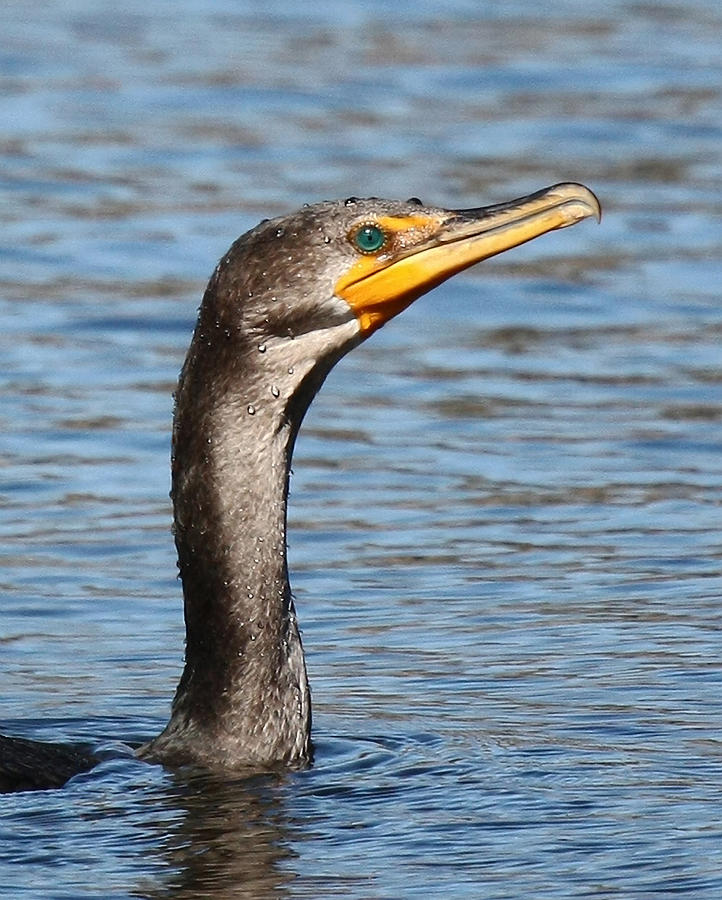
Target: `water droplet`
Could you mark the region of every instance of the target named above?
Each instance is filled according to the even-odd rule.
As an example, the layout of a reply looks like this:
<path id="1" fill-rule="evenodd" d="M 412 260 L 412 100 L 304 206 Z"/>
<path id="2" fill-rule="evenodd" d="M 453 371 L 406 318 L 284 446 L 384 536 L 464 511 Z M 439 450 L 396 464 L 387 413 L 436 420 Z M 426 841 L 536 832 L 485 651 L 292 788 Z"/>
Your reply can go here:
<path id="1" fill-rule="evenodd" d="M 277 238 L 282 238 L 285 234 L 285 228 L 281 226 L 277 228 L 275 234 Z"/>
<path id="2" fill-rule="evenodd" d="M 260 343 L 257 348 L 259 353 L 265 353 L 267 348 L 266 344 L 264 343 Z"/>
<path id="3" fill-rule="evenodd" d="M 331 242 L 331 238 L 327 235 L 325 235 L 323 240 L 325 244 L 330 244 Z"/>
<path id="4" fill-rule="evenodd" d="M 289 375 L 293 375 L 294 373 L 294 367 L 289 367 L 288 369 L 288 373 Z"/>
<path id="5" fill-rule="evenodd" d="M 278 387 L 274 385 L 271 388 L 271 392 L 274 398 L 278 398 L 280 395 L 280 391 Z"/>
<path id="6" fill-rule="evenodd" d="M 248 298 L 252 298 L 254 296 L 252 290 L 249 290 L 247 293 Z"/>
<path id="7" fill-rule="evenodd" d="M 422 201 L 419 198 L 415 197 L 410 197 L 407 202 L 410 204 L 421 206 L 423 205 Z"/>
<path id="8" fill-rule="evenodd" d="M 348 198 L 344 201 L 344 205 L 348 207 L 354 205 L 358 202 L 358 198 L 353 196 Z"/>
<path id="9" fill-rule="evenodd" d="M 249 415 L 254 415 L 256 411 L 256 410 L 255 406 L 251 404 L 250 403 L 247 407 L 247 411 Z"/>

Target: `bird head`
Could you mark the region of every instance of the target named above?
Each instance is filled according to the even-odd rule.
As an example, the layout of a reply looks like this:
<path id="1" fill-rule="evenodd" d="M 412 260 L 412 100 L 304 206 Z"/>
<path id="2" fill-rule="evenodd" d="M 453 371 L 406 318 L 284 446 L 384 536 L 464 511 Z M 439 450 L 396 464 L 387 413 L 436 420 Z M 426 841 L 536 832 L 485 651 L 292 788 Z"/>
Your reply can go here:
<path id="1" fill-rule="evenodd" d="M 212 281 L 216 294 L 227 298 L 220 313 L 230 317 L 233 328 L 257 343 L 296 340 L 320 331 L 328 341 L 337 329 L 341 342 L 360 342 L 419 297 L 463 269 L 555 229 L 565 228 L 591 216 L 600 218 L 600 206 L 594 194 L 582 185 L 566 182 L 509 202 L 478 208 L 454 210 L 424 206 L 418 200 L 400 201 L 355 198 L 309 205 L 291 215 L 264 221 L 237 240 L 222 260 Z"/>

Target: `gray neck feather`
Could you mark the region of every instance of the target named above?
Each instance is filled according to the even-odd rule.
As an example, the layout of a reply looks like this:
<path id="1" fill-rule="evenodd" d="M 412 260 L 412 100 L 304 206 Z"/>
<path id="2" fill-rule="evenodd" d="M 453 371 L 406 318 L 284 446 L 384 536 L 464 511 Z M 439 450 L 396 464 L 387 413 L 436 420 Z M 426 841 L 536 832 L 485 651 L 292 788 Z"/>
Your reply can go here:
<path id="1" fill-rule="evenodd" d="M 197 762 L 214 767 L 302 762 L 310 758 L 310 697 L 303 654 L 288 578 L 286 555 L 286 515 L 290 462 L 297 433 L 308 405 L 335 361 L 358 340 L 355 320 L 335 326 L 335 334 L 312 333 L 297 341 L 272 339 L 260 344 L 221 329 L 205 327 L 203 311 L 177 389 L 173 439 L 173 503 L 178 564 L 183 585 L 186 629 L 186 664 L 173 704 L 171 719 L 163 734 L 140 749 L 140 755 L 170 764 Z"/>

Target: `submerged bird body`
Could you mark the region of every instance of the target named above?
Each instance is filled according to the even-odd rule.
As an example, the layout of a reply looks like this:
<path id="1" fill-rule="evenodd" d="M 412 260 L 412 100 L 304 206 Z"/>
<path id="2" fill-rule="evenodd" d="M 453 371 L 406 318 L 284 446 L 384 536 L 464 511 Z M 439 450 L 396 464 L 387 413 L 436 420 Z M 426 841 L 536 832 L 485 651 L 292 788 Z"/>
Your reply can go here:
<path id="1" fill-rule="evenodd" d="M 596 199 L 585 187 L 567 183 L 509 203 L 473 210 L 448 210 L 424 207 L 417 201 L 348 200 L 307 206 L 292 216 L 266 221 L 237 240 L 220 262 L 207 287 L 177 390 L 173 435 L 172 482 L 175 538 L 184 596 L 187 657 L 166 730 L 138 750 L 139 757 L 168 765 L 197 764 L 217 770 L 302 765 L 311 758 L 311 703 L 302 647 L 288 577 L 286 554 L 286 512 L 291 456 L 304 413 L 332 367 L 343 355 L 422 294 L 463 268 L 543 233 L 600 213 Z"/>

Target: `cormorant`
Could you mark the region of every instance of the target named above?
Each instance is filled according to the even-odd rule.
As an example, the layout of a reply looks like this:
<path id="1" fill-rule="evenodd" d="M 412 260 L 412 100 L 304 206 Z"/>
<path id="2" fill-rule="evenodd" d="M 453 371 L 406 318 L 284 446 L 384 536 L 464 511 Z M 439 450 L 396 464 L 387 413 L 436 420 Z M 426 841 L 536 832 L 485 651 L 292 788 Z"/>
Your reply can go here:
<path id="1" fill-rule="evenodd" d="M 416 198 L 405 202 L 355 198 L 306 206 L 292 215 L 264 221 L 235 241 L 210 278 L 176 393 L 172 457 L 174 531 L 183 588 L 186 631 L 186 663 L 164 731 L 136 750 L 140 759 L 172 766 L 194 764 L 214 770 L 253 770 L 303 766 L 311 760 L 311 703 L 301 642 L 288 576 L 286 554 L 286 512 L 290 465 L 295 439 L 307 408 L 332 367 L 346 353 L 423 294 L 461 270 L 540 235 L 601 214 L 596 196 L 582 185 L 565 182 L 516 200 L 476 209 L 451 210 L 424 206 Z M 56 787 L 98 761 L 91 751 L 0 736 L 0 789 Z"/>

